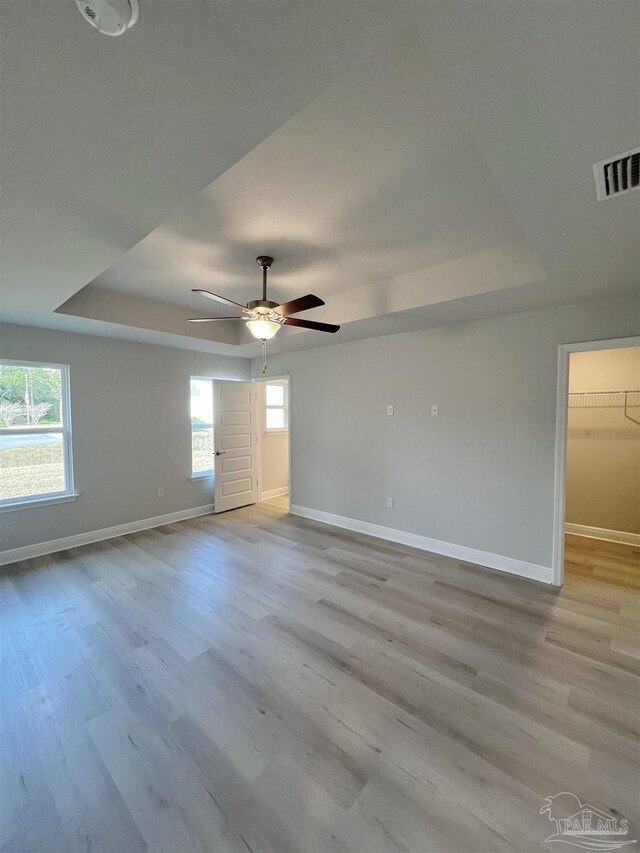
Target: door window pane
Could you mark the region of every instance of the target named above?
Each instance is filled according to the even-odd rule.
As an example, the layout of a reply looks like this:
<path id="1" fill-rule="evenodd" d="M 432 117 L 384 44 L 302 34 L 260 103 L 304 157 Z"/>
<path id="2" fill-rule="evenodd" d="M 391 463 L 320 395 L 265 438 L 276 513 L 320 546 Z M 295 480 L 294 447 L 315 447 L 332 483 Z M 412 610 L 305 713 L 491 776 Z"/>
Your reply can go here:
<path id="1" fill-rule="evenodd" d="M 276 430 L 280 432 L 287 429 L 287 393 L 288 387 L 286 382 L 269 382 L 265 385 L 264 392 L 264 426 L 265 432 L 270 432 Z"/>
<path id="2" fill-rule="evenodd" d="M 192 457 L 192 474 L 208 473 L 213 471 L 214 448 L 213 439 L 213 384 L 211 380 L 191 379 L 191 435 Z"/>
<path id="3" fill-rule="evenodd" d="M 266 408 L 266 429 L 285 429 L 285 420 L 284 409 L 280 408 Z"/>
<path id="4" fill-rule="evenodd" d="M 284 407 L 284 385 L 266 384 L 266 405 L 269 406 Z"/>
<path id="5" fill-rule="evenodd" d="M 266 432 L 287 430 L 288 426 L 287 403 L 287 393 L 288 387 L 285 382 L 275 382 L 273 383 L 266 383 L 264 387 L 264 429 Z"/>

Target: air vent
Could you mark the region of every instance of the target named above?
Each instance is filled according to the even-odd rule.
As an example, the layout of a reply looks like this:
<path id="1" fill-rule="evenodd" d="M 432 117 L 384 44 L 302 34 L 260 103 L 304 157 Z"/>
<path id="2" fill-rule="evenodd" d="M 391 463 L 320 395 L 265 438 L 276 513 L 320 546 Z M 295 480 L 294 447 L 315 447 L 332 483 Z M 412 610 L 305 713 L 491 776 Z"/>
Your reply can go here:
<path id="1" fill-rule="evenodd" d="M 627 193 L 632 190 L 640 189 L 640 147 L 610 158 L 605 159 L 594 165 L 594 173 L 598 200 L 602 200 Z"/>

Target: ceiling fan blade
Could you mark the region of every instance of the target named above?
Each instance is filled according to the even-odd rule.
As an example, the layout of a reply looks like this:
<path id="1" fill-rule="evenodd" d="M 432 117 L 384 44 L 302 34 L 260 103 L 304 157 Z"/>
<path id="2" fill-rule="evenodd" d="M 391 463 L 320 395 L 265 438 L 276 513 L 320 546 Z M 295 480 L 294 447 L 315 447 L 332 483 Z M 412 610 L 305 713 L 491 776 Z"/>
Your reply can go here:
<path id="1" fill-rule="evenodd" d="M 245 321 L 246 318 L 242 317 L 214 317 L 210 318 L 188 318 L 187 322 L 196 323 L 202 323 L 218 321 L 239 320 Z"/>
<path id="2" fill-rule="evenodd" d="M 201 289 L 192 289 L 192 292 L 198 293 L 211 299 L 225 304 L 232 305 L 240 309 L 246 313 L 251 313 L 246 306 L 229 299 L 223 296 L 215 294 L 209 291 Z"/>
<path id="3" fill-rule="evenodd" d="M 318 297 L 312 294 L 307 295 L 278 306 L 273 310 L 282 315 L 286 316 L 324 305 L 324 301 Z"/>
<path id="4" fill-rule="evenodd" d="M 337 332 L 340 328 L 340 326 L 295 318 L 286 318 L 283 324 L 332 333 Z"/>

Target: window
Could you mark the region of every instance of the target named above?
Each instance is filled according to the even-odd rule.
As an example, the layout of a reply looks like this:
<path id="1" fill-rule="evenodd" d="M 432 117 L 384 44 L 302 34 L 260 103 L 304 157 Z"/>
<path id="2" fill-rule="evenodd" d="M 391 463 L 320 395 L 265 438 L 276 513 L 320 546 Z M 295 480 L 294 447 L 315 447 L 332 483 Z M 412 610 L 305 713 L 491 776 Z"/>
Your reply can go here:
<path id="1" fill-rule="evenodd" d="M 265 383 L 265 432 L 284 431 L 288 430 L 287 393 L 287 383 L 283 382 L 277 383 Z"/>
<path id="2" fill-rule="evenodd" d="M 73 488 L 68 366 L 2 360 L 0 364 L 0 508 L 11 508 L 31 505 L 40 502 L 74 497 Z"/>
<path id="3" fill-rule="evenodd" d="M 196 477 L 210 475 L 214 471 L 213 417 L 213 382 L 209 379 L 191 377 L 191 436 L 192 458 L 192 476 Z"/>

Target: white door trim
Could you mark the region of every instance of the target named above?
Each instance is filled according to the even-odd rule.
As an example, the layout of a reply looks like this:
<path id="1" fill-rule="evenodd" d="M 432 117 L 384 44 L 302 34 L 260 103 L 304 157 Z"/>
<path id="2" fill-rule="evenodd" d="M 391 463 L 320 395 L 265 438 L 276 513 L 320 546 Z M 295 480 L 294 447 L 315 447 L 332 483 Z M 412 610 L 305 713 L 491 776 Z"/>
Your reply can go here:
<path id="1" fill-rule="evenodd" d="M 288 495 L 289 510 L 291 510 L 291 495 L 293 458 L 291 450 L 292 422 L 291 392 L 292 386 L 290 373 L 280 375 L 263 375 L 251 378 L 251 382 L 260 383 L 282 381 L 287 381 L 288 385 L 287 392 L 288 441 L 288 448 L 289 480 L 286 491 L 275 490 L 271 492 L 262 492 L 262 460 L 263 428 L 262 418 L 263 408 L 262 400 L 259 401 L 258 410 L 257 462 L 259 475 L 258 494 L 258 502 L 276 496 L 275 491 Z"/>
<path id="2" fill-rule="evenodd" d="M 640 346 L 640 335 L 623 338 L 563 344 L 559 346 L 558 362 L 556 428 L 554 500 L 552 568 L 554 585 L 562 586 L 564 574 L 564 546 L 566 491 L 566 454 L 568 415 L 569 365 L 570 353 L 632 347 Z"/>

